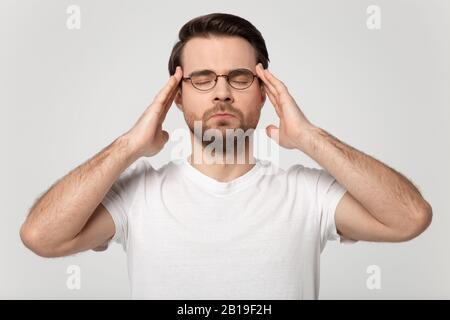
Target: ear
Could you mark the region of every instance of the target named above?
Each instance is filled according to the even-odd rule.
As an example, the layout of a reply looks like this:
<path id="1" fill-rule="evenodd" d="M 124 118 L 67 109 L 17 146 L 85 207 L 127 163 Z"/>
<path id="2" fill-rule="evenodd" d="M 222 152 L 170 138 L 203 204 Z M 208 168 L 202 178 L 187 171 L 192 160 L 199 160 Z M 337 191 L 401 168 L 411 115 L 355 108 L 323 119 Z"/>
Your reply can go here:
<path id="1" fill-rule="evenodd" d="M 179 110 L 183 111 L 182 100 L 182 93 L 181 88 L 178 88 L 178 90 L 174 98 L 174 101 L 176 105 Z"/>
<path id="2" fill-rule="evenodd" d="M 265 87 L 263 83 L 262 82 L 260 86 L 261 90 L 261 109 L 264 105 L 266 100 L 266 98 L 267 97 Z"/>

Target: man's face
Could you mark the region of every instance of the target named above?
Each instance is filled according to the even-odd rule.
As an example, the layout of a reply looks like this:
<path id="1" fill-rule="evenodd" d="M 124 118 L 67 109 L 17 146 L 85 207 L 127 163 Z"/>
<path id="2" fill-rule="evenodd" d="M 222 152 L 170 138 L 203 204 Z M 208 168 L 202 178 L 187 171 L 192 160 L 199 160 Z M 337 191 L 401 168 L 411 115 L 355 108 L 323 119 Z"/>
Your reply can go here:
<path id="1" fill-rule="evenodd" d="M 230 86 L 225 77 L 218 77 L 215 87 L 206 91 L 201 91 L 195 88 L 189 80 L 181 82 L 182 90 L 175 98 L 175 103 L 182 112 L 190 129 L 194 134 L 194 121 L 202 121 L 202 131 L 212 128 L 219 129 L 225 138 L 226 129 L 255 129 L 259 120 L 261 110 L 266 98 L 264 88 L 260 86 L 258 77 L 254 79 L 252 85 L 246 89 L 239 90 Z M 227 74 L 232 70 L 244 68 L 250 70 L 256 75 L 256 62 L 255 50 L 245 39 L 238 37 L 213 37 L 209 38 L 195 38 L 188 41 L 183 49 L 182 60 L 183 77 L 188 77 L 192 72 L 204 70 L 211 70 L 218 74 Z M 217 113 L 229 113 L 231 116 L 212 116 Z"/>

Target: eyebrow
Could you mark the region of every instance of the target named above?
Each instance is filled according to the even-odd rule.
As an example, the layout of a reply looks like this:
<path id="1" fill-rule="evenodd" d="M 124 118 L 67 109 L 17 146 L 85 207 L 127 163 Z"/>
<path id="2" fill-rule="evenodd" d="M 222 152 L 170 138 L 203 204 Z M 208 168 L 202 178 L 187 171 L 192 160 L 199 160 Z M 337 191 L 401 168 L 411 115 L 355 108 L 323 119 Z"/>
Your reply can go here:
<path id="1" fill-rule="evenodd" d="M 213 70 L 209 70 L 206 69 L 202 70 L 197 70 L 192 72 L 187 76 L 191 77 L 195 75 L 203 75 L 208 74 Z"/>
<path id="2" fill-rule="evenodd" d="M 195 75 L 203 75 L 211 73 L 209 72 L 214 72 L 213 70 L 205 69 L 201 70 L 197 70 L 192 72 L 187 76 L 190 77 L 191 77 Z M 232 72 L 232 71 L 244 69 L 248 70 L 252 71 L 251 70 L 247 68 L 241 67 L 242 68 L 231 69 L 233 70 L 228 70 L 228 73 Z"/>

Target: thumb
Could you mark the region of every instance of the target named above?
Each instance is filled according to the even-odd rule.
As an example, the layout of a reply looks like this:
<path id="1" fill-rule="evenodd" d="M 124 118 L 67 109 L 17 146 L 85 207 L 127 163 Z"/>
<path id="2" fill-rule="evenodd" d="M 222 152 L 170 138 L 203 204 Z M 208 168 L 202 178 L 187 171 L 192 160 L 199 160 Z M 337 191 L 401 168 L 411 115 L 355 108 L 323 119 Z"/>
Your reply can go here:
<path id="1" fill-rule="evenodd" d="M 279 141 L 279 128 L 274 125 L 270 125 L 266 127 L 266 133 L 270 138 L 274 140 L 278 143 Z"/>

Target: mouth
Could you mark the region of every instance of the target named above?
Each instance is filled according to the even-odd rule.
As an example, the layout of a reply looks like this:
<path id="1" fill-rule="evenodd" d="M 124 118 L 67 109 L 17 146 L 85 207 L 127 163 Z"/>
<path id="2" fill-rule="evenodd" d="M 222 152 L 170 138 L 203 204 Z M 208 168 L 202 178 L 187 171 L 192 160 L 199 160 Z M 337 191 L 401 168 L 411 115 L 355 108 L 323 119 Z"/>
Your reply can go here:
<path id="1" fill-rule="evenodd" d="M 209 118 L 235 118 L 235 116 L 231 114 L 227 113 L 217 113 L 213 115 Z"/>

